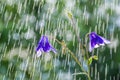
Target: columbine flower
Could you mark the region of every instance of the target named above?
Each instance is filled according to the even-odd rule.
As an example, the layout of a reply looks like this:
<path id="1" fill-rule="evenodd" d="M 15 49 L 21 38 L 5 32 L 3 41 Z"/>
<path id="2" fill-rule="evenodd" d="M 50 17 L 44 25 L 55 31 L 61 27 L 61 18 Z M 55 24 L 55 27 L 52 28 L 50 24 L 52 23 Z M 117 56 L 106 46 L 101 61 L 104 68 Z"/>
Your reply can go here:
<path id="1" fill-rule="evenodd" d="M 94 48 L 97 48 L 102 45 L 103 47 L 105 44 L 109 44 L 111 42 L 102 37 L 98 35 L 94 32 L 91 32 L 89 35 L 90 40 L 89 45 L 89 49 L 90 53 Z"/>
<path id="2" fill-rule="evenodd" d="M 52 52 L 56 53 L 55 47 L 54 49 L 53 47 L 49 42 L 47 36 L 42 36 L 39 42 L 36 50 L 37 52 L 37 57 L 42 56 L 40 55 L 44 52 L 45 53 L 49 53 L 50 51 L 54 51 Z"/>

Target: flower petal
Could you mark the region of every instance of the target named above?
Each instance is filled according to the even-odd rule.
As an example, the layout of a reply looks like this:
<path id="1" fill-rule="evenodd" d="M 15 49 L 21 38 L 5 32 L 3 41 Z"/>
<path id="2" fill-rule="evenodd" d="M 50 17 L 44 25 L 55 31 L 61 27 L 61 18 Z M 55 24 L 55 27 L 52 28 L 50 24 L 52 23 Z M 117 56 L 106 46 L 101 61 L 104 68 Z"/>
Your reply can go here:
<path id="1" fill-rule="evenodd" d="M 103 43 L 98 45 L 103 46 L 106 44 Z"/>
<path id="2" fill-rule="evenodd" d="M 100 36 L 98 37 L 101 37 L 105 44 L 109 44 L 110 42 L 110 41 Z"/>
<path id="3" fill-rule="evenodd" d="M 51 48 L 50 44 L 48 43 L 50 42 L 46 42 L 44 46 L 43 47 L 44 52 L 50 52 Z"/>
<path id="4" fill-rule="evenodd" d="M 89 52 L 92 52 L 93 48 L 94 48 L 91 44 L 91 40 L 89 43 Z"/>
<path id="5" fill-rule="evenodd" d="M 37 51 L 42 47 L 40 46 L 42 45 L 38 44 L 36 50 Z"/>
<path id="6" fill-rule="evenodd" d="M 39 39 L 39 43 L 43 42 L 45 38 L 45 36 L 41 36 L 40 41 Z"/>
<path id="7" fill-rule="evenodd" d="M 42 53 L 40 49 L 37 51 L 37 52 L 36 56 L 39 57 L 43 54 Z"/>
<path id="8" fill-rule="evenodd" d="M 51 50 L 55 53 L 57 53 L 56 49 L 52 47 L 51 46 Z"/>
<path id="9" fill-rule="evenodd" d="M 98 48 L 99 46 L 97 43 L 94 47 L 94 48 Z"/>

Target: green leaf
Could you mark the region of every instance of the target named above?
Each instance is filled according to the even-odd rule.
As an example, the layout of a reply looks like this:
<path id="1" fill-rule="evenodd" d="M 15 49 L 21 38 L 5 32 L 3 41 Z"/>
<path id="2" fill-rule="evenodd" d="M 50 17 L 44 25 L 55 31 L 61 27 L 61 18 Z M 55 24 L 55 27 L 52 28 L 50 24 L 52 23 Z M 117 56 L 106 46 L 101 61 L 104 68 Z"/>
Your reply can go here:
<path id="1" fill-rule="evenodd" d="M 98 56 L 91 56 L 88 60 L 88 65 L 90 65 L 92 63 L 93 59 L 96 60 L 98 60 Z"/>
<path id="2" fill-rule="evenodd" d="M 93 56 L 91 57 L 95 60 L 98 60 L 98 56 Z"/>
<path id="3" fill-rule="evenodd" d="M 91 56 L 88 60 L 88 64 L 89 66 L 92 62 L 92 58 Z"/>
<path id="4" fill-rule="evenodd" d="M 72 18 L 73 17 L 71 12 L 67 10 L 65 10 L 67 14 L 67 15 L 71 20 Z"/>

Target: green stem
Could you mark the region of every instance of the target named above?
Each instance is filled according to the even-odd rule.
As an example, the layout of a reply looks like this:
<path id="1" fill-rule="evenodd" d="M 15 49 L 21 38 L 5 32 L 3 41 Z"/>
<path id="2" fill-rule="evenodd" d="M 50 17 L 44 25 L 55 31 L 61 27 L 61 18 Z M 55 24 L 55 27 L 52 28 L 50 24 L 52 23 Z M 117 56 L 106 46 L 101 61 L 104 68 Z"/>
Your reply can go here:
<path id="1" fill-rule="evenodd" d="M 65 49 L 68 50 L 68 51 L 77 63 L 81 68 L 83 72 L 85 70 L 83 69 L 81 64 L 77 58 L 76 58 L 74 54 L 70 49 L 65 46 L 65 42 L 64 44 L 55 38 L 54 38 L 60 45 L 64 46 Z"/>
<path id="2" fill-rule="evenodd" d="M 80 43 L 80 47 L 82 51 L 82 55 L 86 61 L 87 59 L 88 61 L 89 57 L 87 50 L 85 51 L 82 45 L 81 46 L 81 42 L 79 34 L 77 34 L 78 30 L 77 32 L 77 27 L 75 23 L 74 16 L 73 18 L 72 13 L 67 12 L 68 16 L 69 17 L 73 28 L 79 43 Z M 90 66 L 88 64 L 88 71 L 87 75 L 89 80 L 91 80 L 90 75 Z M 85 54 L 86 52 L 86 56 Z M 80 67 L 82 67 L 81 65 Z M 86 48 L 85 47 L 85 49 L 86 49 Z M 72 54 L 71 53 L 71 55 L 72 55 Z M 76 58 L 75 57 L 75 59 L 76 59 Z M 77 61 L 76 60 L 76 62 L 77 62 Z M 83 71 L 84 71 L 84 70 L 83 69 Z"/>
<path id="3" fill-rule="evenodd" d="M 80 67 L 81 69 L 88 78 L 88 80 L 92 80 L 91 79 L 89 75 L 90 74 L 85 71 L 84 70 L 81 64 L 77 58 L 76 58 L 74 54 L 70 49 L 65 46 L 66 44 L 64 42 L 64 44 L 55 38 L 54 38 L 60 45 L 64 46 L 64 47 L 71 55 L 76 62 Z M 53 38 L 53 37 L 52 36 L 52 38 Z"/>

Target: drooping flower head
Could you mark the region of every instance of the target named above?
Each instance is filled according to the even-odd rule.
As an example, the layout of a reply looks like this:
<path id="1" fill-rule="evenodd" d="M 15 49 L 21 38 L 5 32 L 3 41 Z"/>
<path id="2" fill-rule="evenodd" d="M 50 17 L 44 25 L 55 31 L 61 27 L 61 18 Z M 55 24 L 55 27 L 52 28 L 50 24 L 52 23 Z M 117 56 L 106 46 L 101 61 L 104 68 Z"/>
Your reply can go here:
<path id="1" fill-rule="evenodd" d="M 98 48 L 100 46 L 104 46 L 105 44 L 109 44 L 110 42 L 110 41 L 98 35 L 94 32 L 91 32 L 89 35 L 90 40 L 89 43 L 89 51 L 91 52 L 94 48 Z"/>
<path id="2" fill-rule="evenodd" d="M 38 45 L 36 49 L 37 53 L 37 57 L 41 56 L 42 53 L 49 53 L 50 51 L 54 51 L 52 52 L 56 53 L 56 49 L 54 48 L 53 47 L 50 43 L 49 44 L 48 37 L 47 36 L 41 36 L 40 40 L 39 41 Z"/>

